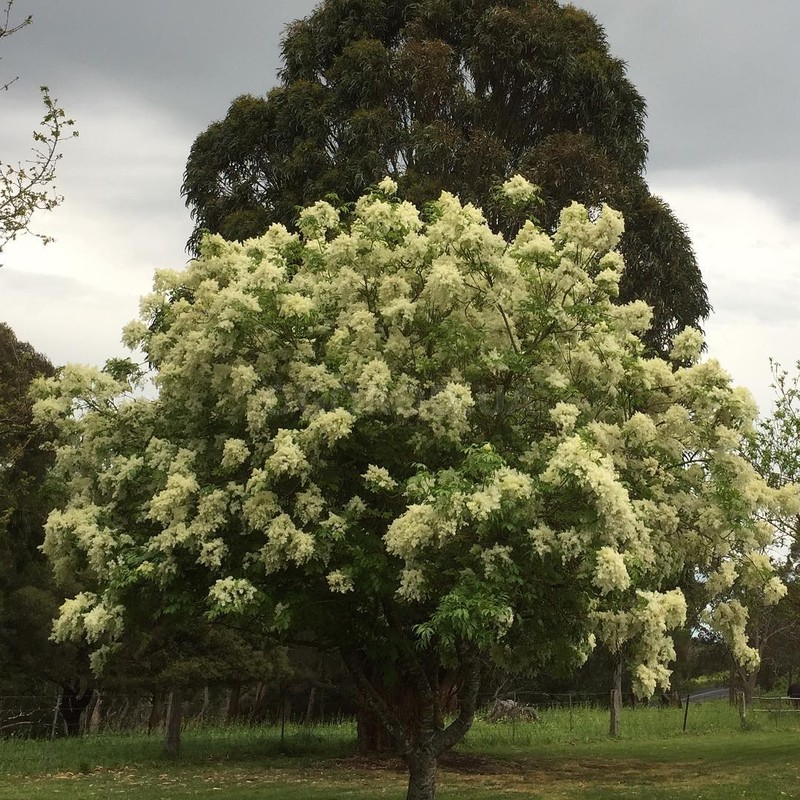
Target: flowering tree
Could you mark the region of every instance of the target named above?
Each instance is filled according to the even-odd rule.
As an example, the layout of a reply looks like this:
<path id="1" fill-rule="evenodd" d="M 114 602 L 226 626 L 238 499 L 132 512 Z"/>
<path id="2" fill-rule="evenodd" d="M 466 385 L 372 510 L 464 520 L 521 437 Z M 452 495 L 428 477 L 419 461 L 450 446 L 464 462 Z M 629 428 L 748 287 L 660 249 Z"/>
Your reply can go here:
<path id="1" fill-rule="evenodd" d="M 473 719 L 482 664 L 489 659 L 513 668 L 585 658 L 596 635 L 613 646 L 626 641 L 637 657 L 636 688 L 642 695 L 667 684 L 673 651 L 667 632 L 684 621 L 684 598 L 673 588 L 676 574 L 720 559 L 737 564 L 771 535 L 752 520 L 752 509 L 781 501 L 736 452 L 739 435 L 749 424 L 754 405 L 713 360 L 697 363 L 702 337 L 691 328 L 675 338 L 674 363 L 644 357 L 640 335 L 650 324 L 650 309 L 642 302 L 613 305 L 624 263 L 614 249 L 624 225 L 615 211 L 569 206 L 552 238 L 526 221 L 510 243 L 491 231 L 479 210 L 445 193 L 421 215 L 413 205 L 396 200 L 393 180 L 358 201 L 347 224 L 328 203 L 318 202 L 299 215 L 299 237 L 279 225 L 240 245 L 209 235 L 185 272 L 158 271 L 153 294 L 142 300 L 142 319 L 126 328 L 126 342 L 142 348 L 154 372 L 158 398 L 134 398 L 124 369 L 65 368 L 59 380 L 40 381 L 36 414 L 57 428 L 58 466 L 71 500 L 49 518 L 45 548 L 58 569 L 81 573 L 88 589 L 65 603 L 54 629 L 57 638 L 86 637 L 102 661 L 147 595 L 180 614 L 252 616 L 279 632 L 312 633 L 318 643 L 338 646 L 359 691 L 410 764 L 409 798 L 432 798 L 438 755 L 464 737 Z M 400 709 L 383 690 L 392 673 L 411 690 L 413 709 Z M 507 203 L 525 205 L 533 190 L 518 176 L 504 184 Z M 458 711 L 449 717 L 440 692 L 446 671 L 458 691 Z"/>
<path id="2" fill-rule="evenodd" d="M 709 576 L 712 593 L 725 601 L 708 610 L 707 621 L 731 650 L 747 702 L 751 699 L 764 655 L 771 652 L 771 660 L 791 664 L 793 659 L 791 653 L 796 647 L 792 634 L 797 628 L 796 591 L 787 596 L 787 589 L 797 585 L 800 548 L 798 541 L 798 508 L 791 506 L 779 509 L 782 513 L 767 515 L 765 520 L 775 529 L 775 545 L 753 555 L 737 569 L 733 564 L 725 562 Z M 743 442 L 745 455 L 768 484 L 778 489 L 795 485 L 800 481 L 800 388 L 797 368 L 791 373 L 772 362 L 775 397 L 771 413 L 762 417 Z M 785 584 L 774 573 L 780 575 Z"/>

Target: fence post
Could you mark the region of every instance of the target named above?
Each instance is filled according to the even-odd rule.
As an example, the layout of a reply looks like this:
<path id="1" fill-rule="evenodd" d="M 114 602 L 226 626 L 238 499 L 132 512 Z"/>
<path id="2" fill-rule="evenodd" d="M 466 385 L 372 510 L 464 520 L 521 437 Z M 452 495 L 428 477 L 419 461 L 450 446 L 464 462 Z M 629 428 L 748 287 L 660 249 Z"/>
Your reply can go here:
<path id="1" fill-rule="evenodd" d="M 572 693 L 569 694 L 569 728 L 571 734 L 573 731 L 573 711 Z"/>
<path id="2" fill-rule="evenodd" d="M 737 704 L 739 709 L 740 721 L 743 725 L 746 723 L 747 713 L 745 696 L 744 692 L 737 692 Z"/>
<path id="3" fill-rule="evenodd" d="M 683 731 L 685 734 L 687 727 L 687 721 L 690 699 L 690 694 L 687 693 L 685 707 L 683 723 Z"/>
<path id="4" fill-rule="evenodd" d="M 280 740 L 281 752 L 283 752 L 285 744 L 286 710 L 286 686 L 282 683 L 280 687 L 280 707 L 281 713 L 280 724 L 281 728 L 280 733 Z"/>
<path id="5" fill-rule="evenodd" d="M 60 690 L 56 697 L 56 701 L 54 709 L 52 723 L 51 728 L 50 739 L 53 740 L 55 736 L 56 727 L 61 700 L 61 694 Z"/>

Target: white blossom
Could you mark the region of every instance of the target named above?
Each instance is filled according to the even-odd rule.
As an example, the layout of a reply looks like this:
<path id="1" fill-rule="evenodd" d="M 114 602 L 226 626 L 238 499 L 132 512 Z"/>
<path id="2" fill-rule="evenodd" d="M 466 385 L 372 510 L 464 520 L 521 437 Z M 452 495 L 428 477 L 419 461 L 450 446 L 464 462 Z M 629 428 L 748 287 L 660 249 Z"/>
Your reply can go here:
<path id="1" fill-rule="evenodd" d="M 699 358 L 705 343 L 703 333 L 696 329 L 691 327 L 686 327 L 674 337 L 670 354 L 670 358 L 676 361 L 687 361 L 693 364 Z"/>
<path id="2" fill-rule="evenodd" d="M 218 580 L 213 584 L 208 593 L 209 600 L 213 607 L 224 613 L 241 611 L 253 602 L 257 594 L 257 590 L 247 579 L 230 577 Z"/>
<path id="3" fill-rule="evenodd" d="M 627 589 L 632 583 L 622 555 L 611 548 L 606 546 L 599 549 L 596 558 L 596 566 L 593 579 L 593 583 L 600 589 L 601 593 L 606 594 L 613 591 L 621 591 Z"/>
<path id="4" fill-rule="evenodd" d="M 370 464 L 365 472 L 362 476 L 367 486 L 374 490 L 381 491 L 390 491 L 397 487 L 397 483 L 391 476 L 386 468 Z"/>
<path id="5" fill-rule="evenodd" d="M 246 461 L 250 456 L 250 451 L 245 441 L 237 438 L 230 438 L 224 441 L 222 458 L 220 464 L 222 468 L 228 470 L 235 469 Z"/>
<path id="6" fill-rule="evenodd" d="M 516 174 L 504 183 L 501 188 L 504 195 L 514 203 L 530 201 L 537 196 L 538 190 L 536 186 L 520 175 Z"/>
<path id="7" fill-rule="evenodd" d="M 351 577 L 341 570 L 334 570 L 327 575 L 327 582 L 331 591 L 337 593 L 343 594 L 354 591 L 354 585 Z"/>
<path id="8" fill-rule="evenodd" d="M 469 427 L 468 412 L 475 404 L 469 387 L 455 382 L 449 382 L 445 387 L 431 398 L 420 403 L 418 417 L 429 424 L 434 435 L 438 437 L 458 441 L 465 435 Z"/>

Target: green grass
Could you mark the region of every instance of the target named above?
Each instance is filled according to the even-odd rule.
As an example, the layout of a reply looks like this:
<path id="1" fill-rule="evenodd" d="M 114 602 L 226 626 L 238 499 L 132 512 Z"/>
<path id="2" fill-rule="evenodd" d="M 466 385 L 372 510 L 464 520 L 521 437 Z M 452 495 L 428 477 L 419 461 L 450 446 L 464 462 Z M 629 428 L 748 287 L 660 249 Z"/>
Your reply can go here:
<path id="1" fill-rule="evenodd" d="M 459 749 L 444 759 L 439 771 L 439 800 L 483 800 L 511 798 L 518 800 L 600 800 L 642 798 L 649 800 L 721 800 L 739 796 L 759 800 L 800 796 L 800 761 L 795 757 L 800 743 L 800 715 L 751 714 L 744 730 L 735 711 L 723 702 L 690 707 L 687 733 L 682 733 L 683 713 L 680 709 L 625 709 L 622 719 L 622 736 L 614 741 L 607 736 L 608 713 L 586 708 L 543 712 L 540 722 L 493 725 L 479 721 Z M 160 738 L 141 735 L 106 735 L 50 741 L 0 740 L 0 800 L 52 798 L 128 798 L 132 800 L 177 800 L 190 797 L 337 800 L 341 798 L 402 800 L 407 780 L 403 764 L 393 759 L 366 760 L 353 756 L 354 727 L 348 724 L 308 728 L 288 725 L 283 743 L 278 729 L 237 727 L 185 730 L 181 756 L 176 762 L 163 759 Z"/>

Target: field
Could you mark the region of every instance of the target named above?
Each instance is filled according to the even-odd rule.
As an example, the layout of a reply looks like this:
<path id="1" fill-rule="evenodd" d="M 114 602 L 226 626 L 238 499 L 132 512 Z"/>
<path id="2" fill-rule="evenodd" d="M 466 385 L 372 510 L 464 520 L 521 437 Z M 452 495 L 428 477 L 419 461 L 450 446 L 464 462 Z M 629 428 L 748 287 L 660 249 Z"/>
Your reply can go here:
<path id="1" fill-rule="evenodd" d="M 607 737 L 607 712 L 590 709 L 545 711 L 539 723 L 477 723 L 464 744 L 444 759 L 440 769 L 437 796 L 443 800 L 489 800 L 494 797 L 521 800 L 604 800 L 634 798 L 662 800 L 800 797 L 800 714 L 751 712 L 744 726 L 728 703 L 714 702 L 690 708 L 686 734 L 682 732 L 683 712 L 678 709 L 627 709 L 622 716 L 623 735 L 614 741 Z M 187 728 L 181 758 L 170 763 L 161 757 L 159 738 L 140 735 L 107 735 L 50 741 L 0 740 L 0 800 L 51 798 L 128 798 L 138 800 L 176 800 L 184 798 L 269 798 L 277 800 L 323 800 L 383 798 L 397 800 L 405 796 L 404 764 L 391 758 L 369 760 L 353 756 L 354 727 L 346 723 L 321 727 L 289 727 L 282 742 L 279 730 L 267 727 Z"/>

